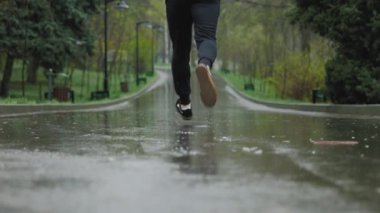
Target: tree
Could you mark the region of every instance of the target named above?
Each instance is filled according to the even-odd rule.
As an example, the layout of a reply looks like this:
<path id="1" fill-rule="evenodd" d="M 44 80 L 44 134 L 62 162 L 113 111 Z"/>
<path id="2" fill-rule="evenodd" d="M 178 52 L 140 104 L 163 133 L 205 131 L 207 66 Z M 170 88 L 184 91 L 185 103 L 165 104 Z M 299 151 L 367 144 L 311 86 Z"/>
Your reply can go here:
<path id="1" fill-rule="evenodd" d="M 25 35 L 20 18 L 21 14 L 20 5 L 20 1 L 4 1 L 0 3 L 0 51 L 6 53 L 6 60 L 3 73 L 3 76 L 0 87 L 0 96 L 7 96 L 8 94 L 9 83 L 11 78 L 13 68 L 14 58 L 21 56 L 21 49 L 20 44 L 24 42 L 22 42 L 23 35 Z"/>
<path id="2" fill-rule="evenodd" d="M 326 81 L 328 91 L 333 102 L 335 103 L 354 104 L 352 103 L 365 104 L 380 103 L 380 2 L 376 0 L 358 0 L 344 1 L 322 0 L 318 1 L 306 0 L 295 0 L 295 7 L 292 12 L 292 18 L 294 22 L 302 25 L 303 27 L 308 28 L 334 42 L 336 49 L 336 54 L 326 65 L 327 78 Z"/>
<path id="3" fill-rule="evenodd" d="M 87 23 L 88 17 L 96 11 L 97 0 L 69 0 L 65 1 L 55 0 L 8 0 L 0 2 L 0 52 L 5 52 L 7 55 L 7 61 L 4 69 L 2 82 L 0 90 L 0 96 L 7 97 L 9 90 L 9 83 L 11 78 L 14 59 L 17 58 L 32 59 L 31 67 L 31 72 L 35 71 L 39 64 L 47 69 L 52 69 L 57 72 L 61 71 L 67 58 L 78 58 L 86 54 L 90 54 L 93 47 L 93 37 Z M 85 45 L 78 47 L 78 42 Z"/>
<path id="4" fill-rule="evenodd" d="M 247 79 L 256 79 L 256 88 L 255 93 L 259 96 L 270 96 L 272 99 L 274 96 L 286 99 L 309 100 L 313 89 L 322 88 L 325 77 L 325 68 L 319 64 L 324 64 L 331 51 L 326 40 L 307 29 L 302 29 L 297 25 L 292 25 L 287 17 L 287 12 L 291 7 L 290 0 L 232 0 L 222 2 L 221 18 L 219 23 L 218 42 L 219 51 L 218 58 L 223 70 L 233 70 L 244 77 L 244 82 Z"/>
<path id="5" fill-rule="evenodd" d="M 100 3 L 98 1 L 90 0 L 72 0 L 68 1 L 52 0 L 48 1 L 40 0 L 43 5 L 33 5 L 35 2 L 30 6 L 33 11 L 29 11 L 29 16 L 32 16 L 33 23 L 31 25 L 31 30 L 36 33 L 36 37 L 31 39 L 32 47 L 32 54 L 37 63 L 47 69 L 51 68 L 56 72 L 60 72 L 63 68 L 64 64 L 68 58 L 78 59 L 80 58 L 84 58 L 85 54 L 90 54 L 92 53 L 94 37 L 88 23 L 90 17 L 96 10 L 96 3 Z"/>

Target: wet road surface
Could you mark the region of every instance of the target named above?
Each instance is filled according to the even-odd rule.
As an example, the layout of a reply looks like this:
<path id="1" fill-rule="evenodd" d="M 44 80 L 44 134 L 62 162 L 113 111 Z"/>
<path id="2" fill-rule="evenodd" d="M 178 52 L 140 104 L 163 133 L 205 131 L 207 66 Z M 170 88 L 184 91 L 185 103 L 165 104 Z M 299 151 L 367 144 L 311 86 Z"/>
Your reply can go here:
<path id="1" fill-rule="evenodd" d="M 279 111 L 249 103 L 238 97 L 222 82 L 218 80 L 219 101 L 213 110 L 205 109 L 198 99 L 196 86 L 193 82 L 193 106 L 194 120 L 184 121 L 176 114 L 174 106 L 175 96 L 168 74 L 162 74 L 167 80 L 155 86 L 152 91 L 113 110 L 92 112 L 80 112 L 0 118 L 0 212 L 184 212 L 354 212 L 380 212 L 380 120 L 349 117 L 337 117 L 320 114 Z M 345 146 L 319 145 L 309 142 L 318 140 L 359 141 L 357 145 Z"/>

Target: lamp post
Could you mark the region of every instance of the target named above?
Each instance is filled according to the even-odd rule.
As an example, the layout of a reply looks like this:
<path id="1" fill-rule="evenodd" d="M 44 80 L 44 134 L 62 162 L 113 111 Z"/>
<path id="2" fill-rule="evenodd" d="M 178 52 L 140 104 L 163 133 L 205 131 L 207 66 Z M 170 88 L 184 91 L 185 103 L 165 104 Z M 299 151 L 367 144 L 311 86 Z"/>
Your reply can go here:
<path id="1" fill-rule="evenodd" d="M 154 43 L 155 39 L 155 25 L 153 25 L 151 29 L 152 29 L 151 47 L 151 73 L 150 73 L 152 77 L 154 74 L 154 57 L 155 41 Z"/>
<path id="2" fill-rule="evenodd" d="M 136 85 L 139 86 L 140 80 L 139 73 L 140 75 L 140 70 L 139 53 L 139 27 L 142 25 L 151 25 L 151 22 L 147 21 L 140 21 L 138 22 L 137 22 L 135 27 L 136 35 L 136 39 L 135 52 L 136 72 Z"/>
<path id="3" fill-rule="evenodd" d="M 155 57 L 155 31 L 157 30 L 159 32 L 164 32 L 164 30 L 163 26 L 156 24 L 152 24 L 152 41 L 151 45 L 152 43 L 151 52 L 152 55 L 151 58 L 152 56 L 151 60 L 152 58 L 151 65 L 152 66 L 151 69 L 152 75 L 154 75 L 154 71 Z"/>
<path id="4" fill-rule="evenodd" d="M 109 97 L 109 84 L 108 65 L 108 9 L 107 7 L 108 3 L 112 2 L 112 0 L 104 0 L 104 72 L 103 89 L 103 93 L 104 91 L 106 97 Z M 119 9 L 128 9 L 129 7 L 125 1 L 119 1 L 116 6 Z"/>

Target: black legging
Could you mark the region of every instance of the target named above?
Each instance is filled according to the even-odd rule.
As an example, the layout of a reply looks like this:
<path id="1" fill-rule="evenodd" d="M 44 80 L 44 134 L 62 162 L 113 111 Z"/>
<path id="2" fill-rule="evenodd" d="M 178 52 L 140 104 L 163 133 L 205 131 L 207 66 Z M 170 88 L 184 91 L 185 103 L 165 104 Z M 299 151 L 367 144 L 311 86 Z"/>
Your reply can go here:
<path id="1" fill-rule="evenodd" d="M 198 62 L 208 65 L 212 67 L 216 57 L 217 52 L 216 43 L 216 31 L 218 19 L 220 11 L 220 0 L 166 0 L 166 7 L 169 30 L 170 35 L 173 45 L 172 69 L 175 89 L 181 100 L 181 103 L 186 104 L 190 102 L 190 95 L 191 91 L 190 84 L 190 54 L 192 42 L 192 28 L 194 24 L 195 36 L 198 52 Z"/>

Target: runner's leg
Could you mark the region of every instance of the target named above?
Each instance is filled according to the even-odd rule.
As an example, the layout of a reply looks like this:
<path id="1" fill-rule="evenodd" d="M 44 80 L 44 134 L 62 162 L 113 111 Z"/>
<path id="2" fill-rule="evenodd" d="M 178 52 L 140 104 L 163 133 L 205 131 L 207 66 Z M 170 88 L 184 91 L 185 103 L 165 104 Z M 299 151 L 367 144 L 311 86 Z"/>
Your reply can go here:
<path id="1" fill-rule="evenodd" d="M 194 3 L 192 6 L 192 15 L 194 22 L 195 38 L 197 45 L 199 62 L 203 64 L 207 65 L 211 68 L 216 58 L 217 53 L 216 36 L 217 25 L 220 12 L 220 0 L 210 0 L 208 1 L 200 1 L 200 3 Z"/>
<path id="2" fill-rule="evenodd" d="M 186 104 L 190 103 L 190 95 L 191 91 L 190 84 L 190 55 L 192 40 L 192 26 L 191 5 L 189 1 L 181 0 L 166 0 L 166 7 L 169 31 L 173 46 L 172 69 L 174 84 L 176 93 L 179 95 L 182 104 Z"/>

